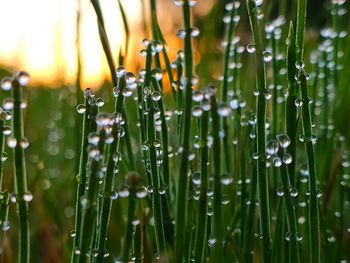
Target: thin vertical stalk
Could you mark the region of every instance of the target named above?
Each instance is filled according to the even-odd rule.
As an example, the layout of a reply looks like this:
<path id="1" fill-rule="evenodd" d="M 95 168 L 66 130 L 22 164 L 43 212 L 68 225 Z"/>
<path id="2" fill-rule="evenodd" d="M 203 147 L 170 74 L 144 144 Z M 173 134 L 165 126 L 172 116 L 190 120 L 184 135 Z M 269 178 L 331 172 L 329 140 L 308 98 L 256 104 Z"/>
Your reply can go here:
<path id="1" fill-rule="evenodd" d="M 142 261 L 142 242 L 141 227 L 139 223 L 135 228 L 134 241 L 134 249 L 135 263 L 141 263 Z"/>
<path id="2" fill-rule="evenodd" d="M 283 187 L 284 193 L 285 213 L 286 214 L 288 229 L 290 234 L 289 257 L 290 262 L 296 262 L 296 263 L 300 262 L 299 248 L 298 245 L 297 221 L 294 201 L 291 195 L 290 191 L 293 189 L 290 180 L 288 173 L 287 164 L 283 163 L 281 167 L 281 179 Z M 282 160 L 282 153 L 280 157 Z"/>
<path id="3" fill-rule="evenodd" d="M 78 182 L 77 189 L 76 199 L 75 216 L 75 226 L 74 231 L 75 231 L 71 261 L 72 263 L 77 261 L 78 256 L 75 252 L 79 245 L 81 224 L 82 213 L 81 198 L 85 195 L 86 183 L 87 164 L 88 156 L 87 149 L 88 143 L 87 138 L 90 131 L 90 123 L 91 121 L 89 117 L 91 113 L 91 107 L 88 101 L 90 96 L 86 94 L 85 101 L 84 105 L 85 109 L 83 120 L 83 124 L 81 140 L 79 168 L 77 178 L 77 184 Z"/>
<path id="4" fill-rule="evenodd" d="M 155 223 L 155 230 L 158 253 L 163 253 L 165 250 L 165 240 L 163 219 L 162 202 L 160 194 L 160 179 L 157 162 L 157 156 L 155 144 L 156 135 L 155 126 L 155 118 L 154 120 L 155 109 L 151 95 L 152 94 L 147 94 L 146 101 L 147 99 L 147 128 L 148 156 L 150 162 L 151 174 L 151 182 L 154 189 L 154 192 L 152 196 L 152 207 Z M 146 73 L 144 83 L 144 90 L 150 89 L 151 81 L 151 68 L 152 60 L 151 45 L 149 44 L 147 49 L 146 64 Z"/>
<path id="5" fill-rule="evenodd" d="M 207 213 L 208 207 L 207 193 L 208 183 L 208 154 L 209 150 L 207 136 L 208 138 L 209 115 L 207 111 L 204 111 L 201 117 L 200 122 L 200 138 L 201 142 L 200 155 L 200 166 L 201 180 L 200 191 L 199 204 L 197 218 L 197 222 L 195 242 L 195 262 L 204 262 L 204 258 L 206 245 L 206 233 L 208 217 Z"/>
<path id="6" fill-rule="evenodd" d="M 186 229 L 187 217 L 187 209 L 188 205 L 187 201 L 188 197 L 188 187 L 189 183 L 188 178 L 188 169 L 189 163 L 188 156 L 190 151 L 191 127 L 191 115 L 192 93 L 193 62 L 191 30 L 191 21 L 189 1 L 185 0 L 183 3 L 183 18 L 186 35 L 184 41 L 185 63 L 185 76 L 186 80 L 184 100 L 184 107 L 182 137 L 182 149 L 177 189 L 177 195 L 175 229 L 175 262 L 181 262 L 184 254 L 185 234 L 184 229 Z"/>
<path id="7" fill-rule="evenodd" d="M 132 221 L 133 222 L 135 212 L 136 208 L 136 188 L 139 183 L 139 176 L 136 172 L 131 172 L 128 177 L 129 185 L 129 202 L 128 206 L 127 223 L 125 237 L 124 239 L 123 256 L 122 255 L 123 262 L 129 262 L 129 253 L 132 246 L 132 239 L 134 228 Z"/>
<path id="8" fill-rule="evenodd" d="M 222 99 L 224 103 L 227 103 L 228 89 L 229 68 L 229 64 L 231 56 L 230 55 L 231 51 L 232 43 L 234 28 L 236 24 L 234 21 L 234 16 L 237 12 L 237 11 L 236 7 L 233 7 L 231 11 L 229 24 L 227 34 L 227 44 L 225 52 L 224 63 L 223 75 L 222 90 Z M 223 122 L 223 129 L 224 133 L 223 142 L 226 169 L 229 173 L 231 170 L 231 162 L 229 142 L 229 130 L 228 119 L 224 117 Z"/>
<path id="9" fill-rule="evenodd" d="M 163 46 L 162 48 L 162 52 L 164 60 L 167 73 L 169 78 L 171 91 L 172 91 L 172 95 L 175 102 L 176 102 L 176 92 L 174 84 L 174 79 L 171 67 L 171 65 L 167 52 L 166 43 L 160 28 L 157 17 L 157 4 L 156 0 L 150 0 L 151 10 L 152 33 L 154 39 L 161 42 Z M 156 66 L 160 68 L 160 64 Z"/>
<path id="10" fill-rule="evenodd" d="M 320 225 L 319 210 L 317 194 L 317 182 L 315 162 L 314 153 L 314 148 L 312 138 L 312 126 L 309 105 L 310 100 L 308 96 L 307 89 L 307 85 L 306 74 L 303 68 L 299 71 L 300 88 L 303 102 L 302 109 L 302 116 L 303 130 L 305 138 L 306 138 L 305 147 L 309 172 L 309 188 L 310 192 L 309 201 L 309 221 L 310 241 L 310 245 L 311 257 L 310 262 L 320 262 Z"/>
<path id="11" fill-rule="evenodd" d="M 21 108 L 22 98 L 22 87 L 16 77 L 12 82 L 13 96 L 14 103 L 13 114 L 13 133 L 15 140 L 16 138 L 17 143 L 14 149 L 14 165 L 15 179 L 17 199 L 18 204 L 19 222 L 20 227 L 19 236 L 19 262 L 23 263 L 30 262 L 30 241 L 29 218 L 29 211 L 28 202 L 24 198 L 24 196 L 27 192 L 27 186 L 26 167 L 24 150 L 20 144 L 21 140 L 24 138 L 23 123 L 23 117 Z"/>
<path id="12" fill-rule="evenodd" d="M 213 93 L 210 99 L 211 107 L 212 127 L 213 141 L 214 163 L 214 189 L 213 212 L 213 232 L 216 242 L 213 253 L 213 258 L 214 262 L 222 262 L 223 250 L 222 242 L 223 242 L 222 212 L 222 200 L 221 177 L 221 145 L 219 133 L 220 132 L 219 123 L 219 116 L 217 110 L 217 104 L 216 97 Z"/>
<path id="13" fill-rule="evenodd" d="M 257 167 L 257 171 L 259 195 L 260 225 L 262 233 L 263 245 L 263 263 L 271 262 L 271 246 L 270 242 L 271 236 L 270 223 L 270 219 L 268 187 L 268 178 L 266 170 L 265 149 L 265 143 L 266 137 L 265 133 L 266 113 L 266 101 L 265 97 L 266 87 L 266 72 L 263 57 L 263 46 L 260 25 L 257 15 L 258 9 L 254 0 L 247 0 L 247 6 L 250 23 L 253 34 L 256 50 L 255 54 L 256 64 L 257 88 L 259 92 L 257 99 L 257 151 L 259 157 Z"/>
<path id="14" fill-rule="evenodd" d="M 295 80 L 296 72 L 296 66 L 295 68 L 296 59 L 295 36 L 292 23 L 290 23 L 288 36 L 287 41 L 287 59 L 288 83 L 288 96 L 286 100 L 286 117 L 285 122 L 287 135 L 289 136 L 291 143 L 287 150 L 292 157 L 292 163 L 288 167 L 288 171 L 290 178 L 290 182 L 294 187 L 296 183 L 295 171 L 296 163 L 296 144 L 297 120 L 297 108 L 295 102 L 298 96 L 298 88 L 297 84 Z"/>
<path id="15" fill-rule="evenodd" d="M 112 129 L 112 133 L 114 140 L 110 146 L 108 155 L 107 160 L 107 165 L 104 186 L 104 191 L 102 202 L 100 209 L 99 221 L 100 223 L 99 230 L 97 238 L 97 252 L 98 250 L 97 262 L 103 262 L 107 236 L 108 225 L 110 217 L 112 207 L 112 203 L 111 196 L 114 186 L 115 167 L 118 165 L 115 159 L 115 154 L 118 154 L 119 151 L 120 141 L 119 131 L 120 127 L 120 121 L 118 122 L 117 118 L 121 120 L 122 114 L 122 110 L 124 102 L 124 96 L 122 95 L 122 91 L 125 85 L 125 79 L 124 77 L 118 80 L 118 94 L 117 99 L 115 105 L 115 114 L 116 122 Z"/>
<path id="16" fill-rule="evenodd" d="M 76 102 L 78 104 L 82 103 L 82 98 L 81 100 L 82 95 L 81 84 L 82 71 L 81 54 L 81 46 L 80 35 L 81 29 L 80 31 L 81 25 L 81 0 L 78 0 L 78 3 L 76 19 L 76 61 L 77 65 L 76 80 L 75 88 Z M 80 141 L 82 122 L 79 117 L 79 115 L 75 115 L 75 141 L 76 145 L 75 147 L 76 153 L 79 153 L 81 149 L 80 150 L 81 145 Z M 79 171 L 79 163 L 80 162 L 76 161 L 76 166 L 75 171 L 76 175 Z"/>
<path id="17" fill-rule="evenodd" d="M 255 224 L 254 223 L 256 206 L 257 178 L 257 165 L 255 161 L 254 161 L 250 170 L 251 172 L 251 185 L 249 201 L 250 202 L 247 214 L 245 225 L 245 229 L 243 241 L 243 249 L 244 257 L 246 262 L 252 262 L 252 254 L 251 252 L 253 248 L 253 242 L 254 238 L 253 237 Z M 255 141 L 250 148 L 255 150 L 256 146 L 256 141 Z M 252 154 L 252 152 L 249 153 Z"/>
<path id="18" fill-rule="evenodd" d="M 296 39 L 295 37 L 296 43 L 296 61 L 300 61 L 303 59 L 304 45 L 304 36 L 305 30 L 306 16 L 307 0 L 298 0 L 297 3 L 297 13 L 296 32 Z"/>
<path id="19" fill-rule="evenodd" d="M 6 113 L 2 112 L 2 110 L 0 107 L 0 191 L 2 191 L 3 179 L 3 166 L 4 162 L 3 159 L 4 155 L 5 137 L 3 133 L 4 128 L 5 120 Z"/>
<path id="20" fill-rule="evenodd" d="M 94 156 L 90 158 L 89 165 L 89 174 L 87 184 L 87 189 L 83 198 L 84 199 L 80 201 L 84 204 L 83 207 L 83 211 L 81 223 L 81 233 L 79 243 L 79 263 L 91 262 L 93 242 L 97 219 L 97 201 L 99 186 L 98 180 L 99 180 L 98 174 L 101 167 L 103 150 L 104 148 L 105 132 L 104 128 L 100 128 L 99 132 L 98 153 Z"/>
<path id="21" fill-rule="evenodd" d="M 2 195 L 2 199 L 0 201 L 0 227 L 1 228 L 0 231 L 1 231 L 0 236 L 0 249 L 3 251 L 4 251 L 4 243 L 6 231 L 8 230 L 9 224 L 8 218 L 9 210 L 10 198 L 10 194 L 9 192 L 5 190 L 6 191 L 1 191 L 0 194 Z M 0 255 L 0 262 L 4 262 L 3 258 L 4 252 L 2 252 Z"/>

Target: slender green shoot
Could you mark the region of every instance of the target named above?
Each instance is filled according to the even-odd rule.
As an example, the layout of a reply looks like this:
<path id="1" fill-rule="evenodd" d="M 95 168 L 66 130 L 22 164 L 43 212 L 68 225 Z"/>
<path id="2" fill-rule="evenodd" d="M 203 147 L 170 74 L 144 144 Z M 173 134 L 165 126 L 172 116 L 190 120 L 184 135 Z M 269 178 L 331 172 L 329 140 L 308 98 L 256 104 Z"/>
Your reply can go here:
<path id="1" fill-rule="evenodd" d="M 192 32 L 189 0 L 185 0 L 182 5 L 183 9 L 183 17 L 185 32 L 186 32 L 184 40 L 185 66 L 185 75 L 186 81 L 184 99 L 184 105 L 182 129 L 182 149 L 178 179 L 176 202 L 175 236 L 175 262 L 182 262 L 185 250 L 184 243 L 185 245 L 185 232 L 182 230 L 186 229 L 187 217 L 187 206 L 189 181 L 188 180 L 188 174 L 189 162 L 188 157 L 190 152 L 191 128 L 191 119 L 192 97 L 193 60 L 191 32 Z"/>
<path id="2" fill-rule="evenodd" d="M 316 169 L 315 165 L 314 142 L 312 131 L 312 127 L 310 111 L 309 104 L 310 100 L 308 96 L 307 85 L 307 77 L 305 72 L 303 68 L 300 68 L 298 74 L 298 79 L 300 82 L 300 89 L 303 103 L 302 108 L 302 123 L 304 135 L 306 139 L 305 148 L 307 156 L 307 160 L 309 173 L 309 188 L 310 192 L 309 201 L 309 214 L 310 248 L 311 254 L 310 262 L 321 262 L 320 237 L 320 227 L 319 208 L 318 201 L 317 180 Z"/>
<path id="3" fill-rule="evenodd" d="M 266 101 L 265 97 L 266 89 L 266 73 L 263 55 L 264 50 L 263 47 L 262 37 L 259 19 L 261 10 L 256 6 L 256 2 L 251 0 L 247 0 L 247 6 L 249 18 L 255 44 L 256 52 L 255 50 L 256 65 L 257 87 L 259 94 L 257 97 L 257 106 L 256 110 L 257 114 L 257 152 L 259 157 L 258 159 L 257 172 L 259 195 L 260 226 L 262 232 L 263 248 L 262 253 L 263 263 L 271 262 L 271 236 L 269 203 L 268 178 L 266 170 L 265 147 L 265 143 L 266 137 L 265 133 L 266 115 Z"/>
<path id="4" fill-rule="evenodd" d="M 13 109 L 13 133 L 14 137 L 9 139 L 15 140 L 16 144 L 14 148 L 14 166 L 16 190 L 18 207 L 20 231 L 19 232 L 19 245 L 18 262 L 25 263 L 30 263 L 30 239 L 29 216 L 29 212 L 28 201 L 32 200 L 32 195 L 28 192 L 27 187 L 26 164 L 23 143 L 25 139 L 24 137 L 23 118 L 21 106 L 22 102 L 22 91 L 21 78 L 30 78 L 27 72 L 19 72 L 12 82 L 14 108 Z"/>

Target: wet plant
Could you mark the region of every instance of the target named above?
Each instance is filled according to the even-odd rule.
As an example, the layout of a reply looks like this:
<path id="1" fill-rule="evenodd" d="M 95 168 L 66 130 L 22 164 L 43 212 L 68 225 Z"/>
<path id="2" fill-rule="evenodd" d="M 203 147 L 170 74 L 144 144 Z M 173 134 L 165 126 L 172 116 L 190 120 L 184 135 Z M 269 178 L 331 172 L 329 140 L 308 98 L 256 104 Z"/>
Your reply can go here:
<path id="1" fill-rule="evenodd" d="M 345 25 L 350 19 L 345 15 L 349 3 L 339 0 L 327 2 L 330 19 L 325 18 L 326 28 L 308 28 L 307 0 L 297 0 L 287 12 L 282 10 L 290 2 L 282 1 L 275 7 L 271 1 L 252 0 L 214 3 L 211 13 L 204 17 L 196 12 L 204 2 L 189 0 L 176 0 L 174 8 L 182 20 L 180 28 L 172 35 L 179 38 L 175 45 L 163 26 L 160 14 L 163 3 L 155 0 L 143 1 L 147 13 L 141 51 L 132 49 L 133 27 L 123 1 L 117 1 L 116 5 L 120 10 L 126 38 L 116 58 L 109 40 L 102 2 L 91 0 L 91 5 L 96 14 L 99 37 L 109 69 L 110 79 L 99 91 L 86 88 L 81 91 L 79 77 L 76 86 L 50 92 L 53 111 L 45 127 L 48 132 L 46 143 L 33 132 L 31 114 L 23 119 L 21 110 L 26 106 L 21 93 L 29 77 L 24 71 L 2 81 L 3 94 L 12 89 L 13 98 L 5 98 L 0 113 L 0 206 L 1 246 L 7 252 L 6 239 L 13 239 L 11 230 L 17 227 L 11 204 L 17 204 L 20 262 L 29 262 L 30 253 L 39 250 L 37 242 L 32 242 L 33 249 L 29 250 L 29 239 L 50 241 L 51 231 L 63 232 L 61 258 L 72 263 L 129 262 L 339 262 L 350 261 L 350 254 L 346 249 L 349 236 L 350 190 L 349 130 L 344 115 L 349 66 L 346 62 L 350 53 L 350 40 Z M 39 196 L 44 196 L 46 217 L 55 224 L 54 230 L 33 224 L 29 233 L 28 203 L 33 197 L 26 184 Z M 28 144 L 23 131 L 24 125 L 37 146 L 42 140 L 48 156 L 42 156 L 33 148 L 26 163 L 24 151 Z M 42 204 L 35 198 L 33 203 L 35 215 Z M 42 262 L 48 258 L 34 255 L 31 261 Z M 13 158 L 6 162 L 8 148 L 13 149 Z M 30 175 L 36 174 L 26 182 L 26 164 Z M 137 63 L 132 58 L 133 53 L 141 56 Z M 39 114 L 34 103 L 29 110 Z"/>

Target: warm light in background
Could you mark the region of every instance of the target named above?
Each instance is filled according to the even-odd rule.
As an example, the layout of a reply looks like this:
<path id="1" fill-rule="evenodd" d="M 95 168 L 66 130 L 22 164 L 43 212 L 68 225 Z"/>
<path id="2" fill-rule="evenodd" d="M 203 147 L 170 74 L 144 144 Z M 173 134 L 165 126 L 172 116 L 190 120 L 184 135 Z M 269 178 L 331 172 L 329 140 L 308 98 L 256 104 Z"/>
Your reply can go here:
<path id="1" fill-rule="evenodd" d="M 2 37 L 0 43 L 0 65 L 14 70 L 24 69 L 30 72 L 32 80 L 32 84 L 57 85 L 65 83 L 74 83 L 76 76 L 76 19 L 78 7 L 78 1 L 66 0 L 0 0 L 0 33 Z M 89 0 L 81 0 L 81 49 L 83 69 L 83 86 L 99 86 L 107 76 L 108 71 L 98 35 L 95 13 Z M 112 50 L 116 59 L 119 48 L 124 42 L 125 35 L 119 8 L 116 0 L 105 0 L 100 1 Z M 130 26 L 134 26 L 139 22 L 141 15 L 141 5 L 139 0 L 126 0 L 121 1 L 128 16 Z"/>

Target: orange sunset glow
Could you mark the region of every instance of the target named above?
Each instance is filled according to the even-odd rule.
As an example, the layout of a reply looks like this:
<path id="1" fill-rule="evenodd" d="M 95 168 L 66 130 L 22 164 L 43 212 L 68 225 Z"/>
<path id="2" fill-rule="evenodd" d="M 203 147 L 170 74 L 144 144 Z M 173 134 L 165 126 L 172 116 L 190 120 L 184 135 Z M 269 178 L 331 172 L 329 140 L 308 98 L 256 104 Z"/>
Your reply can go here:
<path id="1" fill-rule="evenodd" d="M 65 83 L 74 83 L 76 76 L 76 23 L 78 7 L 78 1 L 62 0 L 33 0 L 29 1 L 21 0 L 1 1 L 0 6 L 2 13 L 0 20 L 1 25 L 7 25 L 0 27 L 0 34 L 3 38 L 0 42 L 0 66 L 15 70 L 24 69 L 30 72 L 33 85 L 39 84 L 50 86 Z M 95 13 L 89 0 L 81 0 L 81 49 L 83 69 L 83 85 L 98 86 L 103 82 L 108 72 L 99 39 Z M 125 39 L 125 34 L 119 9 L 116 0 L 103 0 L 101 4 L 106 24 L 108 34 L 114 56 L 117 57 L 117 52 Z M 139 0 L 126 0 L 122 3 L 128 15 L 129 22 L 131 27 L 136 26 L 139 22 L 141 6 Z"/>

